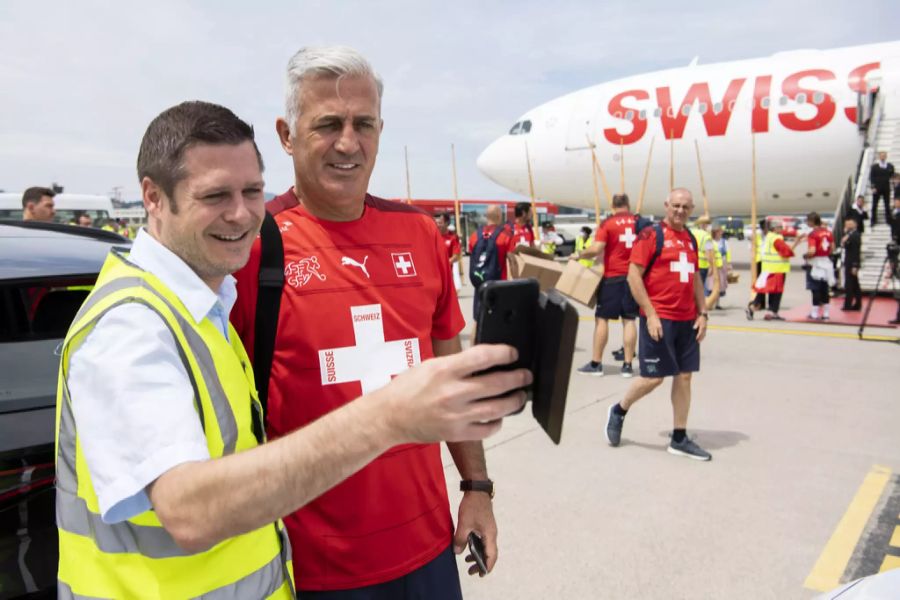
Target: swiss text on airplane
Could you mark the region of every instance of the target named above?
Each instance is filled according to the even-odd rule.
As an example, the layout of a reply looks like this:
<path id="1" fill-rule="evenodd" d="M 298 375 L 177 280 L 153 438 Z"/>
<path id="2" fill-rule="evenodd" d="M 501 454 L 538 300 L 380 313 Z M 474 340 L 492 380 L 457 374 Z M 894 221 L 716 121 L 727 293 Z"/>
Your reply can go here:
<path id="1" fill-rule="evenodd" d="M 670 88 L 666 86 L 655 88 L 656 105 L 659 109 L 659 119 L 666 139 L 682 139 L 689 116 L 699 113 L 708 136 L 725 136 L 739 93 L 748 85 L 753 85 L 753 104 L 751 112 L 750 126 L 753 133 L 767 133 L 770 127 L 770 110 L 773 104 L 772 75 L 759 75 L 750 83 L 746 77 L 739 77 L 731 80 L 721 98 L 712 98 L 708 82 L 692 83 L 681 103 L 673 104 Z M 826 69 L 806 69 L 788 75 L 781 83 L 781 95 L 791 100 L 797 100 L 798 95 L 804 95 L 804 106 L 810 106 L 815 110 L 812 116 L 800 117 L 793 107 L 776 113 L 781 126 L 792 131 L 812 131 L 824 127 L 834 119 L 837 109 L 834 97 L 825 91 L 816 88 L 816 83 L 832 81 L 838 79 L 833 71 Z M 645 89 L 630 89 L 617 94 L 609 101 L 608 111 L 611 116 L 624 121 L 620 124 L 603 130 L 605 138 L 612 144 L 632 144 L 640 141 L 647 131 L 649 119 L 637 117 L 652 94 Z M 880 67 L 880 62 L 870 62 L 855 68 L 848 74 L 847 85 L 852 92 L 865 92 L 865 74 Z M 843 108 L 846 118 L 854 124 L 858 118 L 856 105 Z M 695 103 L 707 107 L 700 111 L 688 109 Z M 642 106 L 636 106 L 635 100 L 640 102 Z M 632 118 L 625 117 L 630 111 Z"/>

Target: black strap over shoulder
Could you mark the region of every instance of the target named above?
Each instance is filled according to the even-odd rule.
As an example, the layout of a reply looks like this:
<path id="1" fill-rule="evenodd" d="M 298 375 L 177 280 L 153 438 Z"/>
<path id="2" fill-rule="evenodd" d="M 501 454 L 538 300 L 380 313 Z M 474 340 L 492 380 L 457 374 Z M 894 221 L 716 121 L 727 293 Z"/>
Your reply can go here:
<path id="1" fill-rule="evenodd" d="M 284 278 L 284 253 L 281 233 L 273 216 L 266 210 L 260 233 L 261 248 L 255 321 L 254 357 L 253 364 L 255 382 L 263 412 L 263 421 L 266 416 L 268 392 Z"/>

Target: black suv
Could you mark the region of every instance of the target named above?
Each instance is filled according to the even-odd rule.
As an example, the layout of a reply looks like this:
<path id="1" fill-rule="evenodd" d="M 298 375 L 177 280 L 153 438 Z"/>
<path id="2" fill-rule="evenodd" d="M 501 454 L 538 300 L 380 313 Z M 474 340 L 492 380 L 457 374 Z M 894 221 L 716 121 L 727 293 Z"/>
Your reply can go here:
<path id="1" fill-rule="evenodd" d="M 94 282 L 111 247 L 131 245 L 127 239 L 103 230 L 56 224 L 0 220 L 0 598 L 55 598 L 58 556 L 55 517 L 54 455 L 55 407 L 60 346 L 71 322 Z"/>

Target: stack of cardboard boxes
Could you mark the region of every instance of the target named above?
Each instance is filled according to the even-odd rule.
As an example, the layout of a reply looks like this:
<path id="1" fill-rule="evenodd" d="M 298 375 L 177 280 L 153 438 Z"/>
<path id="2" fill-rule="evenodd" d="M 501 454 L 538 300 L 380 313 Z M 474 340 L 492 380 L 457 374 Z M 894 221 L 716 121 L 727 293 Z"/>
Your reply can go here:
<path id="1" fill-rule="evenodd" d="M 554 288 L 574 300 L 591 308 L 595 307 L 598 287 L 602 277 L 602 270 L 596 267 L 588 268 L 573 260 L 564 264 L 556 262 L 553 258 L 537 249 L 519 245 L 508 257 L 508 274 L 510 279 L 527 278 L 536 278 L 542 291 Z"/>

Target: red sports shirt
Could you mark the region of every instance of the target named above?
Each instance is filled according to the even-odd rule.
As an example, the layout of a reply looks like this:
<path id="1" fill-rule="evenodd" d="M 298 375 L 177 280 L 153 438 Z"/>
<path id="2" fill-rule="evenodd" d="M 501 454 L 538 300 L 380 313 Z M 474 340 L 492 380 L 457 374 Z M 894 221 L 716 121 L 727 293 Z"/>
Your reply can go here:
<path id="1" fill-rule="evenodd" d="M 519 245 L 534 246 L 534 230 L 526 225 L 521 225 L 517 223 L 513 223 L 511 226 L 512 230 L 508 246 L 508 251 L 512 251 Z"/>
<path id="2" fill-rule="evenodd" d="M 452 258 L 453 256 L 461 254 L 461 247 L 459 239 L 455 232 L 448 231 L 446 234 L 441 234 L 444 243 L 446 248 L 448 260 Z"/>
<path id="3" fill-rule="evenodd" d="M 387 384 L 393 376 L 433 356 L 432 338 L 452 339 L 464 326 L 442 239 L 431 217 L 407 205 L 366 196 L 363 217 L 353 222 L 330 222 L 315 218 L 299 205 L 292 189 L 276 200 L 290 207 L 275 217 L 283 235 L 285 278 L 269 389 L 267 429 L 272 438 L 283 436 L 360 396 Z M 328 590 L 365 586 L 397 578 L 431 561 L 451 543 L 453 529 L 439 445 L 409 445 L 392 448 L 360 471 L 284 520 L 292 542 L 295 575 L 299 589 Z M 237 273 L 239 297 L 231 316 L 236 329 L 252 354 L 260 247 L 257 240 L 247 266 Z"/>
<path id="4" fill-rule="evenodd" d="M 496 239 L 498 258 L 501 270 L 501 279 L 507 280 L 507 263 L 506 258 L 511 246 L 511 242 L 512 236 L 506 225 L 502 225 L 503 229 Z M 468 248 L 470 253 L 474 251 L 474 247 L 477 241 L 477 230 L 470 235 Z M 488 224 L 483 227 L 483 237 L 489 237 L 494 233 L 495 226 Z"/>
<path id="5" fill-rule="evenodd" d="M 605 220 L 596 233 L 595 240 L 606 244 L 604 251 L 604 278 L 627 275 L 631 253 L 637 238 L 635 226 L 635 216 L 626 213 L 612 215 Z"/>
<path id="6" fill-rule="evenodd" d="M 649 298 L 659 317 L 663 319 L 681 321 L 697 319 L 697 312 L 694 297 L 694 278 L 698 271 L 698 258 L 688 229 L 677 231 L 669 227 L 663 221 L 664 244 L 660 255 L 645 274 L 644 282 Z M 630 261 L 645 268 L 656 249 L 656 238 L 655 227 L 646 227 L 641 231 L 632 251 Z"/>
<path id="7" fill-rule="evenodd" d="M 809 235 L 807 239 L 810 248 L 813 252 L 813 256 L 818 257 L 829 257 L 834 249 L 834 240 L 832 232 L 825 227 L 816 227 Z"/>

